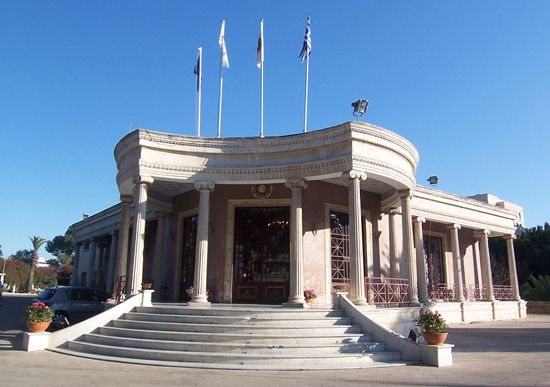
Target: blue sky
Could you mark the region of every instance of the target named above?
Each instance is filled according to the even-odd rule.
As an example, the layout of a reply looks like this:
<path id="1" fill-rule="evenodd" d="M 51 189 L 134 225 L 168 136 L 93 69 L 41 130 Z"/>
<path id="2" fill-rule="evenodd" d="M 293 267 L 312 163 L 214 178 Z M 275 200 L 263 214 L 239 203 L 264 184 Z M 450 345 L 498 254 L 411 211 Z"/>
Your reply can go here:
<path id="1" fill-rule="evenodd" d="M 307 16 L 311 16 L 312 47 L 310 71 L 309 130 L 324 128 L 352 119 L 350 103 L 361 97 L 369 99 L 369 111 L 364 120 L 396 132 L 413 142 L 421 156 L 416 181 L 427 186 L 426 177 L 436 175 L 440 177 L 439 189 L 463 195 L 488 192 L 524 206 L 528 227 L 550 221 L 550 174 L 548 164 L 550 137 L 550 1 L 463 0 L 459 1 L 240 1 L 4 1 L 0 2 L 0 242 L 5 256 L 31 246 L 27 236 L 39 235 L 47 239 L 64 233 L 69 225 L 81 219 L 83 212 L 94 213 L 118 202 L 113 151 L 115 145 L 132 127 L 195 135 L 196 107 L 194 68 L 197 47 L 204 46 L 202 135 L 216 136 L 219 53 L 217 43 L 221 18 L 226 20 L 226 38 L 231 68 L 225 71 L 222 136 L 256 136 L 259 131 L 259 72 L 254 63 L 260 17 L 265 18 L 265 135 L 300 133 L 303 123 L 304 65 L 298 61 Z"/>

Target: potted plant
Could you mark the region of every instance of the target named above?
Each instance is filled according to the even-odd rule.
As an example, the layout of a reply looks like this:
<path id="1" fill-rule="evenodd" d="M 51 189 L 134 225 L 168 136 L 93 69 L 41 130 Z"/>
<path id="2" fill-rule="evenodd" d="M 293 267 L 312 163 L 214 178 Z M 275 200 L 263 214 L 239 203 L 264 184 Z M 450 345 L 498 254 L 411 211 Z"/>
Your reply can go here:
<path id="1" fill-rule="evenodd" d="M 428 344 L 433 345 L 439 345 L 443 344 L 447 337 L 447 326 L 445 322 L 440 313 L 436 311 L 434 312 L 427 308 L 421 308 L 418 319 L 416 319 L 417 324 L 420 328 L 422 335 Z"/>
<path id="2" fill-rule="evenodd" d="M 28 331 L 34 333 L 39 332 L 43 332 L 47 329 L 51 322 L 54 315 L 53 310 L 42 302 L 34 302 L 26 309 L 25 313 L 26 323 Z"/>
<path id="3" fill-rule="evenodd" d="M 305 289 L 304 292 L 304 297 L 306 302 L 310 304 L 314 303 L 317 296 L 316 292 L 312 289 Z"/>

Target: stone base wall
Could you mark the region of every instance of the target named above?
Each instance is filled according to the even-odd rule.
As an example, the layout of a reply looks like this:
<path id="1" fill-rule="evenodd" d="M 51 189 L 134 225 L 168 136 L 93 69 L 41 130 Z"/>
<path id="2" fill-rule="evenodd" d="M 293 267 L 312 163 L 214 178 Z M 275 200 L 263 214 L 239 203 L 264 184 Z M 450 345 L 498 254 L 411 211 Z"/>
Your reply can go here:
<path id="1" fill-rule="evenodd" d="M 550 302 L 538 301 L 528 301 L 527 304 L 527 313 L 532 314 L 550 314 Z"/>

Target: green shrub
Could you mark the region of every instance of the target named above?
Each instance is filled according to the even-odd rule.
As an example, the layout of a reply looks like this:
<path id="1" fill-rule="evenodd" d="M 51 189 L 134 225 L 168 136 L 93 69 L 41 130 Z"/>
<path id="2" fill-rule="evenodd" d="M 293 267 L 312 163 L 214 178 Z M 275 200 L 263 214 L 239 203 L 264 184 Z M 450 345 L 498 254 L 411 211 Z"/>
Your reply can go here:
<path id="1" fill-rule="evenodd" d="M 523 299 L 533 301 L 550 301 L 550 275 L 540 275 L 537 277 L 530 275 L 527 282 L 523 285 L 521 293 Z"/>

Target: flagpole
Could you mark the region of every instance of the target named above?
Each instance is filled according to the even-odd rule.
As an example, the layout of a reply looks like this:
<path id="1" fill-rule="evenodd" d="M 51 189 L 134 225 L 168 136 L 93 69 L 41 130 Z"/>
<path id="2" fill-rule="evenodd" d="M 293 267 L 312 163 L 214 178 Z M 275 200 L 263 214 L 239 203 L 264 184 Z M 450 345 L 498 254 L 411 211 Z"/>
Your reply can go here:
<path id="1" fill-rule="evenodd" d="M 200 137 L 201 125 L 201 105 L 202 83 L 202 47 L 199 47 L 198 50 L 198 75 L 197 73 L 198 79 L 197 83 L 198 87 L 197 94 L 198 101 L 197 124 L 197 137 Z"/>
<path id="2" fill-rule="evenodd" d="M 222 104 L 223 84 L 223 69 L 222 60 L 220 57 L 220 73 L 219 94 L 219 100 L 218 115 L 217 136 L 219 138 L 221 138 L 221 124 Z M 220 55 L 223 57 L 223 54 Z"/>
<path id="3" fill-rule="evenodd" d="M 307 123 L 308 103 L 308 88 L 309 68 L 309 52 L 306 57 L 306 69 L 305 90 L 305 98 L 304 119 L 304 133 L 308 132 L 307 131 Z"/>
<path id="4" fill-rule="evenodd" d="M 260 23 L 260 28 L 261 50 L 260 54 L 261 76 L 260 99 L 260 137 L 263 138 L 264 136 L 264 55 L 263 57 L 264 49 L 263 24 L 263 17 Z"/>

